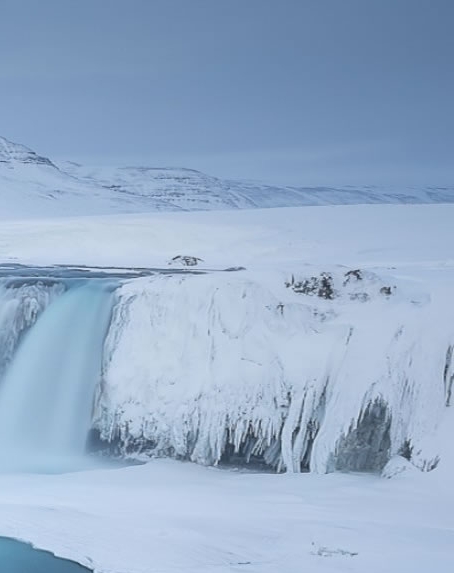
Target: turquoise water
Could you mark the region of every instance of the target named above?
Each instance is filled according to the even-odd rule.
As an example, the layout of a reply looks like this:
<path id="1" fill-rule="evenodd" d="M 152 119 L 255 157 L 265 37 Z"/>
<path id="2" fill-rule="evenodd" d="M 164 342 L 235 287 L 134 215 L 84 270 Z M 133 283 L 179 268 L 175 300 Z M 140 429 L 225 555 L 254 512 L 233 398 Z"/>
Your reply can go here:
<path id="1" fill-rule="evenodd" d="M 50 304 L 24 336 L 1 382 L 0 389 L 0 468 L 6 470 L 13 468 L 18 470 L 34 469 L 40 471 L 47 466 L 52 468 L 61 463 L 64 467 L 74 458 L 83 457 L 87 437 L 90 427 L 94 391 L 101 375 L 102 348 L 110 319 L 112 300 L 110 285 L 102 281 L 89 281 L 71 287 Z"/>
<path id="2" fill-rule="evenodd" d="M 0 571 L 3 573 L 92 573 L 90 570 L 74 562 L 58 558 L 47 552 L 34 549 L 31 545 L 14 540 L 5 538 L 0 538 Z"/>

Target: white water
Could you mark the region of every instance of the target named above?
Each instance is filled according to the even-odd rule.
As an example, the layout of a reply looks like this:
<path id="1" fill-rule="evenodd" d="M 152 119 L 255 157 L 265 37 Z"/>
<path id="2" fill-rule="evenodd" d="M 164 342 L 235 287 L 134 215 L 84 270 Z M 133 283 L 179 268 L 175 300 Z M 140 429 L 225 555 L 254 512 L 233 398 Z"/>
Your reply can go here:
<path id="1" fill-rule="evenodd" d="M 101 374 L 102 347 L 111 312 L 111 295 L 103 284 L 91 281 L 81 286 L 71 288 L 48 306 L 28 332 L 19 347 L 2 381 L 0 391 L 0 464 L 4 467 L 17 466 L 34 460 L 45 466 L 45 460 L 65 459 L 83 454 L 91 417 L 94 391 Z"/>

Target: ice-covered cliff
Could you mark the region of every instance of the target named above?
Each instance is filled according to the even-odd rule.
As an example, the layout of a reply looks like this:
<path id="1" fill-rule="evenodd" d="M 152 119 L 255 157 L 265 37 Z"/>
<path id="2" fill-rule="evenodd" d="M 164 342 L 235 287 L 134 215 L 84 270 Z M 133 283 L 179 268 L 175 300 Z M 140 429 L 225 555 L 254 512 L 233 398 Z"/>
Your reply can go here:
<path id="1" fill-rule="evenodd" d="M 96 397 L 94 423 L 100 448 L 124 456 L 168 455 L 205 464 L 228 462 L 265 464 L 278 470 L 326 472 L 336 470 L 375 471 L 382 469 L 393 455 L 402 455 L 422 470 L 432 469 L 438 462 L 438 453 L 433 437 L 451 399 L 453 376 L 454 313 L 446 302 L 450 295 L 442 287 L 428 295 L 411 281 L 348 268 L 317 269 L 309 266 L 294 272 L 219 273 L 196 276 L 158 276 L 131 281 L 120 288 L 104 350 L 103 378 Z"/>
<path id="2" fill-rule="evenodd" d="M 328 472 L 337 470 L 380 471 L 394 455 L 401 455 L 423 471 L 436 467 L 443 452 L 436 435 L 452 401 L 454 373 L 454 313 L 451 309 L 449 286 L 440 282 L 427 294 L 423 284 L 383 271 L 379 273 L 359 268 L 308 265 L 294 268 L 164 274 L 159 272 L 148 277 L 120 280 L 105 341 L 102 348 L 93 327 L 107 320 L 90 309 L 104 304 L 110 309 L 109 290 L 74 287 L 63 280 L 4 278 L 0 289 L 0 409 L 4 426 L 1 439 L 12 427 L 15 442 L 24 417 L 13 410 L 17 402 L 29 421 L 46 412 L 44 420 L 89 419 L 92 397 L 82 390 L 86 372 L 103 359 L 101 378 L 90 374 L 89 387 L 95 390 L 90 447 L 114 455 L 135 457 L 170 456 L 208 465 L 224 463 L 265 467 L 275 470 Z M 84 395 L 81 410 L 65 398 L 71 388 L 75 396 Z M 39 413 L 30 414 L 39 401 Z M 44 441 L 51 443 L 51 431 Z"/>

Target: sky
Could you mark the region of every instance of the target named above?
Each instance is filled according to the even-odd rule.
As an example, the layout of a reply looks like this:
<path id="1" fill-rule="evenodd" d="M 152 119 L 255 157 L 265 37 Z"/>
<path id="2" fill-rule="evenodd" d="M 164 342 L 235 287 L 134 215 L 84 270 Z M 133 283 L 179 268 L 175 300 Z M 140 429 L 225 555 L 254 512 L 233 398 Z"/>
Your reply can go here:
<path id="1" fill-rule="evenodd" d="M 275 183 L 306 185 L 366 184 L 449 184 L 454 182 L 454 1 L 445 0 L 0 0 L 0 134 L 55 159 L 73 159 L 92 164 L 134 164 L 186 166 L 224 177 L 260 179 Z"/>

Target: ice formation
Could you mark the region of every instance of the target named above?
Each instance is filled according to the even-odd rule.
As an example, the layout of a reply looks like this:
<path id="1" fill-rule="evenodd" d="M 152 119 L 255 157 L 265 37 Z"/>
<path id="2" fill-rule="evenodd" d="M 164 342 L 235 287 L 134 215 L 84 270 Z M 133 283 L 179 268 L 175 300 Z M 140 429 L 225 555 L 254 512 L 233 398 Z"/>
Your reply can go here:
<path id="1" fill-rule="evenodd" d="M 90 426 L 90 446 L 115 455 L 139 457 L 170 456 L 208 465 L 221 463 L 258 464 L 280 471 L 381 471 L 393 456 L 400 456 L 422 470 L 431 470 L 440 460 L 434 437 L 440 420 L 452 401 L 454 373 L 453 355 L 454 327 L 448 289 L 439 284 L 429 296 L 409 282 L 389 275 L 382 277 L 370 271 L 338 267 L 318 269 L 307 266 L 299 270 L 185 274 L 162 274 L 125 281 L 117 289 L 111 317 L 111 291 L 94 279 L 77 288 L 53 280 L 3 281 L 0 292 L 0 366 L 2 373 L 0 392 L 0 448 L 82 452 Z"/>
<path id="2" fill-rule="evenodd" d="M 199 276 L 158 276 L 132 281 L 120 288 L 104 350 L 103 380 L 97 392 L 94 425 L 102 446 L 119 455 L 168 455 L 205 464 L 217 464 L 224 461 L 257 462 L 279 470 L 327 472 L 335 470 L 380 471 L 392 456 L 404 453 L 419 469 L 430 470 L 439 462 L 431 438 L 451 397 L 454 372 L 452 361 L 453 322 L 444 290 L 435 291 L 431 299 L 404 281 L 381 279 L 372 273 L 336 268 L 329 273 L 309 271 L 302 277 L 261 274 L 210 274 Z M 330 278 L 334 296 L 327 297 L 289 287 L 307 281 L 314 285 L 326 273 Z"/>

